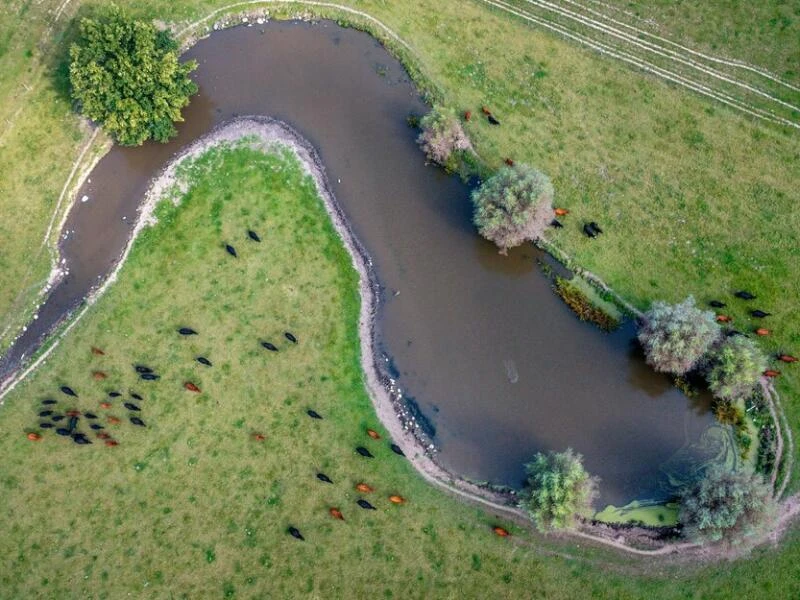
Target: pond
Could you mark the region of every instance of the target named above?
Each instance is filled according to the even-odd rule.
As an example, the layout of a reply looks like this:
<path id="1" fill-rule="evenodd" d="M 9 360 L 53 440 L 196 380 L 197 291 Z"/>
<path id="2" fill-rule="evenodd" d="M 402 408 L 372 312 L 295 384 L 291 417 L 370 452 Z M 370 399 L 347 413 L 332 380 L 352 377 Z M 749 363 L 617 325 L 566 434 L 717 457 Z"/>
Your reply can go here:
<path id="1" fill-rule="evenodd" d="M 113 148 L 98 164 L 81 190 L 66 225 L 61 244 L 69 272 L 39 312 L 39 316 L 4 359 L 6 370 L 35 347 L 42 336 L 104 278 L 121 254 L 134 223 L 138 204 L 149 182 L 179 149 L 220 123 L 240 115 L 268 115 L 290 123 L 318 149 L 339 203 L 373 260 L 383 291 L 378 323 L 379 343 L 396 371 L 398 384 L 434 425 L 439 461 L 453 472 L 471 479 L 518 486 L 523 482 L 523 463 L 539 450 L 562 450 L 569 446 L 583 454 L 588 471 L 602 478 L 600 504 L 625 504 L 634 499 L 668 498 L 676 481 L 725 447 L 705 401 L 688 399 L 645 365 L 635 346 L 631 324 L 610 335 L 579 321 L 554 293 L 536 263 L 541 254 L 532 247 L 520 248 L 503 257 L 473 230 L 467 185 L 426 164 L 405 118 L 428 111 L 401 65 L 367 34 L 324 23 L 277 22 L 222 31 L 196 44 L 186 55 L 200 62 L 194 77 L 201 89 L 187 109 L 177 138 L 167 145 L 147 144 L 139 148 Z"/>

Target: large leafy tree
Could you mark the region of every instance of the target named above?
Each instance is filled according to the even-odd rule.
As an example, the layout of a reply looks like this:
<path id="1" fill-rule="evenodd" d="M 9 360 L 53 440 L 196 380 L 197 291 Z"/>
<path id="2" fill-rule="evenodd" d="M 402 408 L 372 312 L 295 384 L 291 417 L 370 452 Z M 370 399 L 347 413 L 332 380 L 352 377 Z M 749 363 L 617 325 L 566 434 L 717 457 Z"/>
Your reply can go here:
<path id="1" fill-rule="evenodd" d="M 79 40 L 71 46 L 69 74 L 73 97 L 84 115 L 102 124 L 105 130 L 121 145 L 139 145 L 149 139 L 165 142 L 176 133 L 173 122 L 182 120 L 180 112 L 197 90 L 196 84 L 187 76 L 197 66 L 194 61 L 180 63 L 178 59 L 178 45 L 167 31 L 158 31 L 151 23 L 133 19 L 113 4 L 97 18 L 85 18 L 80 21 Z"/>
<path id="2" fill-rule="evenodd" d="M 694 298 L 689 296 L 684 302 L 674 305 L 659 301 L 653 303 L 649 311 L 644 315 L 638 333 L 638 338 L 644 350 L 647 362 L 657 371 L 680 375 L 692 370 L 706 353 L 714 342 L 721 338 L 721 331 L 715 320 L 714 312 L 700 310 L 695 304 Z"/>
<path id="3" fill-rule="evenodd" d="M 684 528 L 684 533 L 687 537 L 700 541 L 718 541 L 724 539 L 731 543 L 740 543 L 746 538 L 760 531 L 775 508 L 769 488 L 758 478 L 742 472 L 730 472 L 718 467 L 713 467 L 700 479 L 681 493 L 679 519 Z"/>
<path id="4" fill-rule="evenodd" d="M 527 509 L 539 529 L 543 531 L 575 527 L 579 516 L 590 516 L 592 512 L 592 503 L 597 493 L 597 479 L 589 476 L 582 465 L 582 456 L 570 449 L 563 452 L 537 453 L 531 462 L 525 465 L 528 478 L 528 484 L 521 503 L 522 507 Z"/>
<path id="5" fill-rule="evenodd" d="M 553 216 L 552 200 L 553 196 L 553 188 L 548 176 L 527 165 L 519 164 L 514 166 L 502 168 L 473 192 L 472 197 L 474 208 L 473 220 L 482 236 L 495 243 L 504 255 L 509 248 L 540 238 Z"/>

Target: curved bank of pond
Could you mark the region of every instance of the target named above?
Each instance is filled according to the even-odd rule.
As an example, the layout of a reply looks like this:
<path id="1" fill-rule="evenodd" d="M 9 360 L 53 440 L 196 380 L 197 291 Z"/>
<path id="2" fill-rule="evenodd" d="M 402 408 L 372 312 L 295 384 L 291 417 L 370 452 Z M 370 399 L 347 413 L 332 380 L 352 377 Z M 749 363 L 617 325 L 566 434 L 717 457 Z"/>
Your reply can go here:
<path id="1" fill-rule="evenodd" d="M 147 144 L 139 148 L 114 147 L 96 166 L 77 196 L 88 201 L 76 202 L 66 224 L 61 249 L 69 271 L 4 361 L 8 366 L 35 347 L 39 339 L 109 273 L 121 255 L 136 220 L 138 207 L 151 180 L 180 150 L 221 123 L 240 115 L 267 115 L 288 122 L 318 150 L 335 195 L 356 237 L 368 251 L 382 287 L 376 334 L 386 357 L 387 373 L 430 423 L 442 466 L 469 479 L 519 487 L 524 477 L 523 464 L 537 451 L 572 447 L 585 456 L 585 468 L 602 479 L 599 505 L 623 506 L 635 499 L 665 499 L 702 464 L 730 453 L 727 434 L 715 425 L 706 402 L 684 397 L 667 379 L 652 372 L 637 353 L 631 324 L 610 335 L 578 320 L 554 293 L 536 265 L 539 250 L 518 247 L 505 258 L 473 231 L 467 186 L 426 164 L 405 117 L 427 110 L 402 67 L 369 35 L 330 23 L 275 22 L 217 32 L 185 53 L 200 63 L 194 77 L 201 89 L 185 112 L 178 137 L 168 144 Z"/>

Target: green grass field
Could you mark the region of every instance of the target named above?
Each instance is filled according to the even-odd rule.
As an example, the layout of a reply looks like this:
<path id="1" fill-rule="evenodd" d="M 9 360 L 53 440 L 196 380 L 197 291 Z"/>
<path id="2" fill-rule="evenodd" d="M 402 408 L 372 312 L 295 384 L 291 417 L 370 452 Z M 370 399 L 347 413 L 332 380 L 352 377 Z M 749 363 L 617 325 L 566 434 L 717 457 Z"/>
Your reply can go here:
<path id="1" fill-rule="evenodd" d="M 790 597 L 798 594 L 800 538 L 793 532 L 781 551 L 763 550 L 749 561 L 685 573 L 656 562 L 637 565 L 648 577 L 627 579 L 623 560 L 602 551 L 576 561 L 550 557 L 550 552 L 584 553 L 573 546 L 532 537 L 532 546 L 505 543 L 487 534 L 488 518 L 427 488 L 407 465 L 385 451 L 365 471 L 413 500 L 407 507 L 346 516 L 363 537 L 345 537 L 324 512 L 326 501 L 353 506 L 350 473 L 363 466 L 350 451 L 375 419 L 360 382 L 356 357 L 354 276 L 321 211 L 303 218 L 248 202 L 246 193 L 199 182 L 194 196 L 142 239 L 117 284 L 39 372 L 2 409 L 4 531 L 1 597 L 18 597 L 24 591 L 45 597 L 84 596 L 100 589 L 113 598 L 120 590 L 166 596 L 168 586 L 194 596 L 222 597 L 230 583 L 238 596 L 307 594 L 364 597 L 391 591 L 417 597 L 465 596 L 481 591 L 537 597 L 730 597 Z M 766 348 L 800 352 L 800 317 L 794 309 L 800 286 L 799 208 L 800 140 L 795 132 L 756 121 L 568 43 L 479 2 L 421 0 L 413 12 L 401 3 L 364 0 L 347 2 L 388 24 L 414 49 L 405 56 L 435 88 L 434 97 L 459 111 L 489 105 L 504 123 L 495 129 L 476 119 L 467 127 L 481 157 L 492 167 L 507 157 L 537 165 L 553 177 L 558 203 L 573 211 L 553 242 L 642 308 L 654 299 L 678 300 L 690 292 L 703 301 L 746 287 L 759 295 L 758 307 L 773 313 Z M 0 349 L 8 342 L 47 275 L 50 255 L 42 240 L 65 181 L 89 134 L 73 114 L 54 69 L 69 19 L 82 5 L 8 0 L 0 17 L 0 311 Z M 148 432 L 124 428 L 117 448 L 74 448 L 53 436 L 36 445 L 24 439 L 23 428 L 32 424 L 35 402 L 69 377 L 83 377 L 76 389 L 101 390 L 88 375 L 97 365 L 125 388 L 132 384 L 131 361 L 157 362 L 165 377 L 148 396 Z M 674 15 L 664 27 L 703 49 L 707 45 L 781 73 L 792 52 L 772 53 L 781 38 L 768 32 L 735 35 L 698 23 L 700 12 L 723 11 L 706 4 Z M 183 361 L 186 345 L 168 337 L 176 319 L 219 319 L 207 341 L 226 348 L 228 366 L 203 374 L 199 398 L 165 383 L 196 375 L 198 366 Z M 269 326 L 309 327 L 326 340 L 299 364 L 261 364 L 264 354 L 243 346 L 248 329 Z M 285 230 L 268 266 L 240 260 L 235 270 L 221 270 L 220 235 L 232 235 L 254 219 Z M 210 12 L 224 2 L 125 2 L 136 14 L 185 24 Z M 303 469 L 324 469 L 338 482 L 325 501 L 289 481 L 288 472 Z M 800 420 L 800 376 L 788 366 L 778 384 L 791 424 Z M 314 239 L 303 247 L 323 251 L 313 282 L 295 271 L 297 242 Z M 319 425 L 331 428 L 317 439 L 302 410 L 309 396 L 331 416 Z M 282 534 L 288 520 L 299 514 L 316 539 L 303 546 Z M 754 14 L 738 5 L 726 14 L 729 31 L 748 31 Z M 206 219 L 209 237 L 181 238 L 180 220 Z M 588 241 L 578 232 L 583 219 L 600 221 L 607 232 L 600 240 Z M 743 303 L 732 302 L 731 313 L 742 330 L 753 326 Z M 252 287 L 224 278 L 266 275 L 271 279 Z M 91 359 L 89 345 L 101 345 L 108 351 L 103 363 Z M 252 443 L 250 432 L 271 427 L 262 446 Z M 637 3 L 636 10 L 649 17 L 662 5 Z M 226 210 L 205 215 L 203 207 L 220 207 L 227 192 Z M 329 302 L 305 305 L 317 293 Z M 323 270 L 330 276 L 326 289 L 318 281 Z M 266 378 L 253 384 L 250 368 Z M 209 264 L 196 263 L 207 249 Z"/>
<path id="2" fill-rule="evenodd" d="M 505 524 L 516 535 L 509 539 L 498 538 L 489 529 L 498 521 L 433 489 L 387 446 L 387 440 L 361 382 L 356 325 L 358 316 L 357 277 L 309 180 L 291 155 L 266 155 L 240 147 L 201 156 L 185 174 L 193 183 L 177 209 L 171 204 L 161 205 L 158 225 L 143 232 L 117 281 L 38 370 L 5 400 L 0 452 L 5 457 L 0 481 L 0 598 L 137 597 L 268 598 L 268 597 L 486 598 L 487 597 L 724 598 L 734 589 L 750 598 L 769 597 L 771 576 L 780 572 L 782 592 L 800 593 L 797 564 L 762 550 L 754 560 L 707 569 L 670 566 L 577 546 L 569 540 L 547 539 Z M 36 427 L 42 399 L 57 398 L 56 411 L 78 409 L 97 413 L 104 429 L 120 443 L 106 448 L 98 439 L 90 447 L 44 431 L 42 441 L 25 438 Z M 129 424 L 121 401 L 137 402 L 147 428 Z M 365 480 L 376 492 L 363 495 L 378 509 L 359 509 L 354 484 Z M 136 378 L 134 363 L 151 365 L 163 377 L 149 384 Z M 191 325 L 200 335 L 183 339 L 175 329 Z M 353 451 L 357 445 L 367 446 L 376 457 L 365 460 Z M 273 341 L 281 350 L 271 354 L 259 346 L 260 339 Z M 307 539 L 297 542 L 285 532 L 294 524 Z M 246 229 L 256 229 L 264 241 L 257 244 L 246 239 Z M 71 400 L 57 389 L 68 384 L 80 395 Z M 344 512 L 344 523 L 327 515 L 332 505 Z M 395 507 L 386 498 L 400 493 L 408 503 Z M 193 360 L 202 353 L 215 364 L 206 368 Z M 192 381 L 203 391 L 198 394 L 185 390 L 182 382 Z M 366 436 L 367 426 L 384 434 L 381 441 Z M 239 259 L 227 255 L 222 244 L 233 243 Z M 325 416 L 313 421 L 304 413 L 310 407 Z M 324 471 L 335 483 L 326 485 L 314 477 Z M 281 334 L 292 331 L 300 342 L 293 346 Z M 100 369 L 108 379 L 95 382 L 92 373 Z M 108 399 L 111 389 L 125 393 L 121 399 Z M 90 347 L 102 348 L 104 356 L 94 356 Z M 142 402 L 128 396 L 132 390 L 143 396 Z"/>

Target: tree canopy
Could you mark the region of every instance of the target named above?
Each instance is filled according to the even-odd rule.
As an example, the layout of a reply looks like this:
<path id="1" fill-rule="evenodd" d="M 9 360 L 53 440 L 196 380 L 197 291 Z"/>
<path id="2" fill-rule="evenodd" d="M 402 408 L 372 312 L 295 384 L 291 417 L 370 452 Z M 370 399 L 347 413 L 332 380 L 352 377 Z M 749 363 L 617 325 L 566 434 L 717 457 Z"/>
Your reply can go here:
<path id="1" fill-rule="evenodd" d="M 472 195 L 474 210 L 473 220 L 481 235 L 496 244 L 503 254 L 510 248 L 540 238 L 553 217 L 552 199 L 554 191 L 548 176 L 528 165 L 518 164 L 514 166 L 501 168 L 497 173 L 482 184 Z"/>
<path id="2" fill-rule="evenodd" d="M 721 337 L 721 331 L 715 320 L 714 312 L 700 310 L 696 307 L 694 298 L 690 295 L 684 302 L 673 305 L 660 301 L 654 302 L 649 310 L 644 316 L 638 332 L 638 338 L 644 350 L 647 362 L 657 371 L 680 375 L 692 370 L 715 342 Z"/>
<path id="3" fill-rule="evenodd" d="M 78 41 L 71 46 L 69 72 L 73 98 L 78 104 L 79 110 L 89 118 L 102 124 L 105 130 L 121 145 L 139 145 L 150 139 L 165 142 L 176 133 L 173 122 L 182 120 L 180 112 L 198 88 L 187 76 L 197 66 L 194 61 L 179 63 L 177 44 L 168 31 L 159 31 L 150 23 L 133 19 L 118 7 L 113 5 L 103 10 L 100 18 L 83 18 L 80 23 Z"/>
<path id="4" fill-rule="evenodd" d="M 538 528 L 543 531 L 574 527 L 579 516 L 590 516 L 592 503 L 597 493 L 597 480 L 589 476 L 582 465 L 582 456 L 570 449 L 563 452 L 537 453 L 531 462 L 525 465 L 528 476 L 528 483 L 522 504 L 528 511 Z"/>
<path id="5" fill-rule="evenodd" d="M 741 472 L 729 472 L 718 467 L 713 467 L 693 485 L 683 491 L 680 498 L 681 504 L 679 519 L 684 527 L 684 533 L 687 537 L 698 540 L 717 541 L 724 539 L 732 543 L 739 543 L 745 538 L 758 532 L 774 509 L 774 504 L 769 487 L 755 477 Z"/>
<path id="6" fill-rule="evenodd" d="M 727 337 L 714 354 L 711 367 L 708 372 L 707 377 L 709 388 L 716 397 L 730 401 L 742 400 L 751 395 L 763 372 L 768 366 L 767 358 L 763 352 L 752 339 L 741 336 Z"/>

